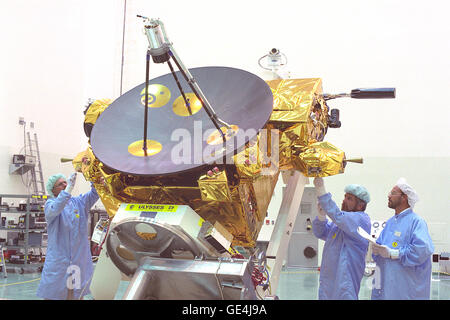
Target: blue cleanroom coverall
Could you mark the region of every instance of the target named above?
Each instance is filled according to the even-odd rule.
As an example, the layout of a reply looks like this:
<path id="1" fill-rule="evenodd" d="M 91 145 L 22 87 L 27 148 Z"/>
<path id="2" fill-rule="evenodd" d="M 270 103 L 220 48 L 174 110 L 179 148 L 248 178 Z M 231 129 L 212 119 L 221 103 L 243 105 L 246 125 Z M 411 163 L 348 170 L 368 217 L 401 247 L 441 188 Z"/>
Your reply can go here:
<path id="1" fill-rule="evenodd" d="M 389 248 L 399 250 L 399 259 L 394 259 L 384 258 L 379 255 L 373 255 L 374 260 L 379 268 L 376 272 L 373 280 L 372 299 L 400 300 L 407 299 L 430 299 L 431 272 L 432 268 L 431 256 L 434 251 L 434 247 L 430 236 L 428 230 L 426 222 L 409 208 L 395 216 L 391 217 L 387 222 L 376 242 Z"/>
<path id="2" fill-rule="evenodd" d="M 326 193 L 318 198 L 320 205 L 333 222 L 325 221 L 320 221 L 317 217 L 313 222 L 313 231 L 316 237 L 326 241 L 323 250 L 322 260 L 320 274 L 319 299 L 323 300 L 327 299 L 340 300 L 358 299 L 361 280 L 363 276 L 365 267 L 365 259 L 368 247 L 368 240 L 363 239 L 357 232 L 357 227 L 361 227 L 370 234 L 371 228 L 371 224 L 369 216 L 364 212 L 351 212 L 341 211 L 331 197 L 331 193 Z"/>
<path id="3" fill-rule="evenodd" d="M 70 193 L 62 190 L 56 198 L 49 198 L 45 204 L 45 216 L 47 223 L 48 243 L 47 252 L 41 279 L 38 289 L 37 296 L 48 299 L 57 299 L 62 300 L 67 298 L 68 290 L 67 279 L 70 273 L 74 273 L 74 280 L 72 287 L 74 290 L 74 298 L 79 298 L 81 291 L 90 280 L 93 273 L 93 266 L 88 235 L 88 227 L 89 209 L 95 204 L 99 197 L 95 188 L 91 184 L 91 191 L 73 198 Z M 89 289 L 89 285 L 87 285 L 83 295 L 90 293 Z"/>

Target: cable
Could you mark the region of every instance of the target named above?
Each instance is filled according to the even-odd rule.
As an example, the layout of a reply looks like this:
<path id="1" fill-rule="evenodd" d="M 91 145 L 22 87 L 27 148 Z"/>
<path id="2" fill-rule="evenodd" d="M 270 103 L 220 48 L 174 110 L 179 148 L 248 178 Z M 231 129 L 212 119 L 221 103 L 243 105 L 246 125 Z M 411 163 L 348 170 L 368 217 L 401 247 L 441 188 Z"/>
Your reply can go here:
<path id="1" fill-rule="evenodd" d="M 265 67 L 261 64 L 261 60 L 272 54 L 269 54 L 271 53 L 267 54 L 258 59 L 258 65 L 262 68 L 266 70 L 268 70 L 274 72 L 274 70 L 277 70 L 277 68 L 269 68 Z M 278 52 L 280 55 L 280 57 L 283 56 L 285 60 L 285 63 L 281 63 L 277 66 L 275 67 L 280 67 L 286 65 L 287 65 L 287 58 L 285 54 L 279 51 Z"/>
<path id="2" fill-rule="evenodd" d="M 26 187 L 27 191 L 27 194 L 30 194 L 30 190 L 32 179 L 28 179 L 28 177 L 31 172 L 29 171 L 28 171 L 24 174 L 20 174 L 23 185 Z M 24 152 L 24 156 L 26 156 L 26 146 L 25 146 L 20 149 L 19 154 L 22 154 L 22 150 Z M 24 181 L 24 175 L 28 176 L 27 177 L 26 181 Z M 25 133 L 24 134 L 25 136 Z M 24 141 L 25 143 L 25 140 Z"/>
<path id="3" fill-rule="evenodd" d="M 316 139 L 317 141 L 321 141 L 325 135 L 326 131 L 326 127 L 325 126 L 321 121 L 317 121 L 320 126 L 321 126 L 323 130 L 319 130 L 319 132 L 317 136 L 316 134 Z"/>
<path id="4" fill-rule="evenodd" d="M 267 269 L 268 268 L 264 268 L 264 272 L 265 272 L 267 276 L 267 280 L 266 280 L 265 284 L 270 284 L 270 275 Z"/>
<path id="5" fill-rule="evenodd" d="M 28 283 L 37 281 L 41 279 L 42 278 L 38 278 L 36 279 L 20 282 L 12 283 L 8 284 L 4 284 L 0 285 L 0 287 L 3 287 L 15 285 Z"/>
<path id="6" fill-rule="evenodd" d="M 124 3 L 124 10 L 123 25 L 122 44 L 122 48 L 121 67 L 120 86 L 120 95 L 122 95 L 123 77 L 124 59 L 124 50 L 125 42 L 124 44 L 125 38 L 125 34 L 126 18 L 126 14 L 127 0 L 125 0 Z"/>
<path id="7" fill-rule="evenodd" d="M 270 281 L 269 276 L 268 277 L 268 285 L 269 293 L 271 296 L 272 292 L 271 285 Z M 266 267 L 267 273 L 269 275 L 270 273 L 270 267 L 266 265 L 267 269 Z"/>
<path id="8" fill-rule="evenodd" d="M 218 278 L 218 271 L 219 271 L 222 260 L 220 258 L 219 260 L 219 264 L 217 269 L 215 273 L 215 276 L 217 283 L 221 296 L 222 300 L 226 300 L 224 298 L 223 291 L 222 287 Z"/>
<path id="9" fill-rule="evenodd" d="M 255 289 L 255 292 L 257 296 L 259 299 L 259 300 L 263 300 L 263 296 L 262 298 L 258 291 L 256 287 Z"/>
<path id="10" fill-rule="evenodd" d="M 265 56 L 261 57 L 258 61 L 259 66 L 264 69 L 269 70 L 271 69 L 266 69 L 265 67 L 261 65 L 260 61 L 264 58 L 267 57 L 267 53 Z"/>

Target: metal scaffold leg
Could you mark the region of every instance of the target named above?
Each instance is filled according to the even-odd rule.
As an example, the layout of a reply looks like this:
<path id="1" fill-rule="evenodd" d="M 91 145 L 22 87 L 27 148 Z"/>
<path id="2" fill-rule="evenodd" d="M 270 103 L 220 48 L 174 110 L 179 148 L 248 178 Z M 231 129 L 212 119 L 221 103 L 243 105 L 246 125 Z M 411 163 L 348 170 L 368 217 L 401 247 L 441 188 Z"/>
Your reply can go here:
<path id="1" fill-rule="evenodd" d="M 267 259 L 267 265 L 270 271 L 271 294 L 274 295 L 277 289 L 280 273 L 285 259 L 286 259 L 289 242 L 295 222 L 300 206 L 305 186 L 308 182 L 308 180 L 300 171 L 293 171 L 291 176 L 289 178 L 283 197 L 280 209 L 266 253 Z"/>

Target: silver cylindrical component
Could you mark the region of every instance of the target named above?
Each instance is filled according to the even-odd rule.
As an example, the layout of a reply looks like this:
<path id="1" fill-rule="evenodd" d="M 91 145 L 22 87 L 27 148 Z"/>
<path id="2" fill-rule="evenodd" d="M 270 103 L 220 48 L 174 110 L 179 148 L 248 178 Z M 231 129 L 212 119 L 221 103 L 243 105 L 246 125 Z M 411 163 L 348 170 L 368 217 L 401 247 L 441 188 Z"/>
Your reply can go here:
<path id="1" fill-rule="evenodd" d="M 149 47 L 152 49 L 157 49 L 162 47 L 165 42 L 163 33 L 161 27 L 156 21 L 152 20 L 147 24 L 145 26 L 145 32 L 147 36 L 149 43 Z"/>
<path id="2" fill-rule="evenodd" d="M 168 61 L 170 57 L 169 57 L 168 53 L 170 48 L 170 43 L 169 43 L 162 24 L 159 20 L 154 20 L 152 19 L 145 24 L 144 29 L 149 42 L 149 52 L 152 58 L 155 63 L 162 63 Z"/>

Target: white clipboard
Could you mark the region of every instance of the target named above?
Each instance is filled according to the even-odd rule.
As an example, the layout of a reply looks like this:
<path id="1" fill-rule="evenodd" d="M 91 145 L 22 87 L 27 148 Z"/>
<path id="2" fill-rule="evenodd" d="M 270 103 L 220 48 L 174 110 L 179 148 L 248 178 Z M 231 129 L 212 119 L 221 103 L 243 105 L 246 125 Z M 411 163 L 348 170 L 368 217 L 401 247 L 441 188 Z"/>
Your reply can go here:
<path id="1" fill-rule="evenodd" d="M 373 243 L 376 244 L 376 243 L 375 239 L 368 234 L 365 230 L 360 227 L 358 227 L 357 231 L 360 236 L 367 240 L 368 240 Z"/>

